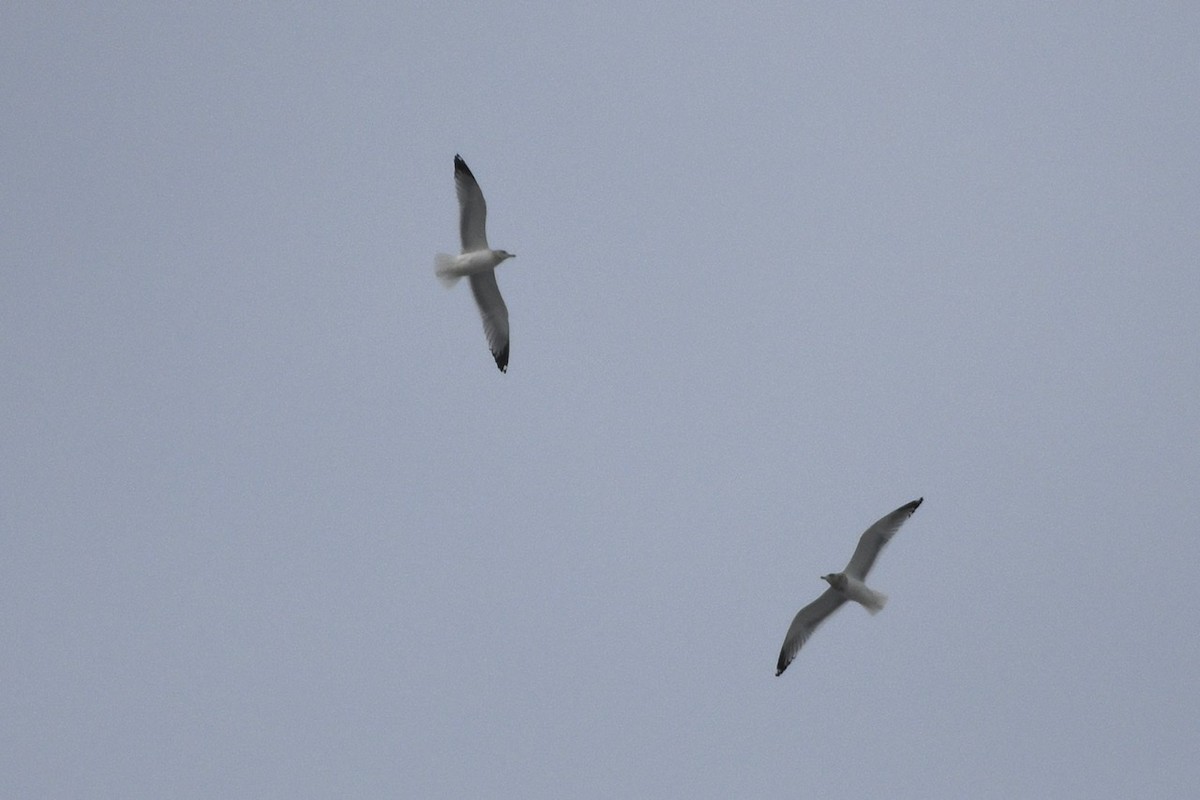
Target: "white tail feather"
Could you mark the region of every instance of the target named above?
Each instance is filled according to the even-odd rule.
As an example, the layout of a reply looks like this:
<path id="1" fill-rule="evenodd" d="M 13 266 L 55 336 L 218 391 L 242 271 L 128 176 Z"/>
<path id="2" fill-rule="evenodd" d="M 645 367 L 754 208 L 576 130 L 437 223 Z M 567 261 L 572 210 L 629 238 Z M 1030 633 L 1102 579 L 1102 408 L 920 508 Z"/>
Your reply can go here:
<path id="1" fill-rule="evenodd" d="M 455 271 L 454 266 L 456 260 L 454 256 L 442 253 L 438 253 L 435 257 L 435 273 L 439 280 L 446 288 L 450 288 L 454 286 L 463 275 Z"/>
<path id="2" fill-rule="evenodd" d="M 869 589 L 866 589 L 867 595 L 862 604 L 870 614 L 875 615 L 884 608 L 888 599 L 886 594 Z"/>

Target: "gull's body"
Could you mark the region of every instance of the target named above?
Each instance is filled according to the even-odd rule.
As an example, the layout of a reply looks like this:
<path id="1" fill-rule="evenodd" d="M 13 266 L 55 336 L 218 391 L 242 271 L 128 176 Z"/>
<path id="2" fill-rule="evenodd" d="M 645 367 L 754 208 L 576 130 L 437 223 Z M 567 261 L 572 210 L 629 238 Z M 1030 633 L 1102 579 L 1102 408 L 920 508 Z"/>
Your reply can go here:
<path id="1" fill-rule="evenodd" d="M 495 276 L 495 267 L 514 255 L 505 251 L 489 249 L 486 237 L 486 204 L 482 193 L 472 173 L 460 156 L 456 155 L 454 160 L 456 189 L 460 210 L 460 233 L 462 252 L 456 256 L 439 253 L 435 259 L 435 273 L 445 286 L 451 287 L 462 277 L 468 278 L 483 321 L 484 330 L 490 349 L 498 367 L 502 372 L 506 371 L 509 355 L 509 329 L 507 308 L 500 293 Z"/>
<path id="2" fill-rule="evenodd" d="M 919 498 L 881 518 L 863 533 L 852 557 L 843 571 L 821 576 L 830 586 L 818 598 L 797 613 L 786 634 L 777 665 L 777 677 L 787 668 L 800 648 L 820 624 L 848 600 L 859 603 L 873 615 L 883 608 L 887 600 L 886 596 L 867 587 L 864 581 L 879 553 L 900 527 L 924 500 Z"/>

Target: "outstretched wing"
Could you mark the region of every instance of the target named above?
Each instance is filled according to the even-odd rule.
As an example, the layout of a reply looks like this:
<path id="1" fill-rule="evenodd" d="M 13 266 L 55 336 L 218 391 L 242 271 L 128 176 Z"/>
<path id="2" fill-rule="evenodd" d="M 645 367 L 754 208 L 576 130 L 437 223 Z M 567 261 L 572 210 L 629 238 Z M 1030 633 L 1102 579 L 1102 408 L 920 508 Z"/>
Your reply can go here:
<path id="1" fill-rule="evenodd" d="M 800 610 L 793 620 L 786 634 L 779 657 L 776 676 L 780 676 L 794 658 L 799 649 L 821 623 L 845 602 L 845 596 L 830 587 L 815 600 Z"/>
<path id="2" fill-rule="evenodd" d="M 489 249 L 486 238 L 486 204 L 481 190 L 472 173 L 460 156 L 456 155 L 454 160 L 456 189 L 460 210 L 460 234 L 463 253 Z"/>
<path id="3" fill-rule="evenodd" d="M 852 557 L 844 570 L 845 574 L 863 581 L 872 567 L 880 551 L 902 525 L 923 502 L 923 498 L 919 498 L 893 511 L 876 522 L 863 533 Z"/>
<path id="4" fill-rule="evenodd" d="M 469 281 L 482 318 L 485 335 L 497 365 L 502 372 L 506 372 L 509 356 L 509 332 L 508 311 L 499 290 L 494 270 L 487 270 L 470 276 Z"/>

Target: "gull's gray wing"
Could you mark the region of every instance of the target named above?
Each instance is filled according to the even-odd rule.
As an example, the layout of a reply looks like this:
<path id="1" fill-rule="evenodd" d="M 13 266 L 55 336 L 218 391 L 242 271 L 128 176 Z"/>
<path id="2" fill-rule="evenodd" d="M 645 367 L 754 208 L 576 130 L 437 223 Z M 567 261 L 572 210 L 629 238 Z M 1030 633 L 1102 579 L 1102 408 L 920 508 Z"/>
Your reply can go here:
<path id="1" fill-rule="evenodd" d="M 509 356 L 509 334 L 508 311 L 499 290 L 494 270 L 469 275 L 469 282 L 482 318 L 484 330 L 490 349 L 500 370 L 506 372 Z"/>
<path id="2" fill-rule="evenodd" d="M 880 551 L 902 525 L 923 502 L 923 498 L 918 498 L 893 511 L 876 522 L 863 533 L 852 557 L 846 567 L 843 573 L 860 580 L 865 579 Z"/>
<path id="3" fill-rule="evenodd" d="M 463 253 L 489 249 L 486 238 L 486 204 L 481 190 L 472 173 L 460 156 L 456 155 L 454 160 L 456 189 L 460 210 L 460 233 Z"/>
<path id="4" fill-rule="evenodd" d="M 794 658 L 799 649 L 821 623 L 846 601 L 843 594 L 830 587 L 815 600 L 800 610 L 794 618 L 786 634 L 779 657 L 776 676 L 780 676 Z"/>

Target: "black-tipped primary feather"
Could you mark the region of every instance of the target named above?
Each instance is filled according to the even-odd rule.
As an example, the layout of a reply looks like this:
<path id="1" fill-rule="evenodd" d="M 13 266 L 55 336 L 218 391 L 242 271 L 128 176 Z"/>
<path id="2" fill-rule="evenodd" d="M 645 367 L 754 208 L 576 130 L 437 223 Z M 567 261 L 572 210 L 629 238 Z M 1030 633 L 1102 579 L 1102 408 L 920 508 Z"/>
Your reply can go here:
<path id="1" fill-rule="evenodd" d="M 815 600 L 800 610 L 794 618 L 787 632 L 777 663 L 777 678 L 792 661 L 800 648 L 822 622 L 826 619 L 845 602 L 844 596 L 831 587 L 824 592 Z"/>
<path id="2" fill-rule="evenodd" d="M 486 220 L 487 208 L 482 192 L 472 172 L 460 156 L 456 155 L 454 159 L 456 191 L 460 207 L 460 235 L 463 253 L 489 249 L 486 236 Z"/>
<path id="3" fill-rule="evenodd" d="M 509 355 L 509 328 L 507 307 L 499 291 L 494 271 L 485 272 L 470 276 L 469 282 L 482 318 L 483 326 L 488 345 L 498 367 L 502 372 L 506 372 Z"/>
<path id="4" fill-rule="evenodd" d="M 918 498 L 893 511 L 876 522 L 863 533 L 853 555 L 843 572 L 861 580 L 865 579 L 883 546 L 887 544 L 900 527 L 915 511 L 923 503 L 923 498 Z"/>

